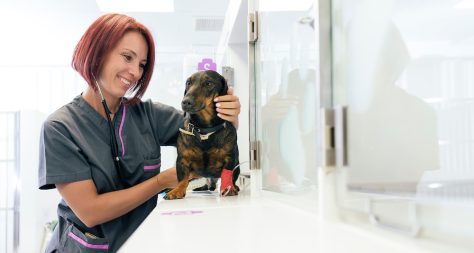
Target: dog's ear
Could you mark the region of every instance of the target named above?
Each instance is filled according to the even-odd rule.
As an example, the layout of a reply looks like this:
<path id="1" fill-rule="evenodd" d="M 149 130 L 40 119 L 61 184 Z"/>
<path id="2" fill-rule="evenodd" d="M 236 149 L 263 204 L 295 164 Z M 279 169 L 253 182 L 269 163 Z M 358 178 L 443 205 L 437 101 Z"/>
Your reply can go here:
<path id="1" fill-rule="evenodd" d="M 227 95 L 228 89 L 228 87 L 226 79 L 222 76 L 220 76 L 222 85 L 221 91 L 219 92 L 219 96 Z"/>
<path id="2" fill-rule="evenodd" d="M 186 79 L 185 84 L 184 95 L 182 96 L 185 96 L 188 90 L 188 82 L 190 82 L 190 77 Z"/>

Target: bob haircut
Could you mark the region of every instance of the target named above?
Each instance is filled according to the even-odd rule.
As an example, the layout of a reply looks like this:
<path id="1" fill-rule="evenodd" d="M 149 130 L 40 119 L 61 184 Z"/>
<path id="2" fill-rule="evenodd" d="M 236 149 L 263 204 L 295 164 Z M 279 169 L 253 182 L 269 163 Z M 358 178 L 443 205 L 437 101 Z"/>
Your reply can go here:
<path id="1" fill-rule="evenodd" d="M 142 76 L 132 90 L 135 94 L 125 103 L 133 105 L 138 103 L 148 87 L 153 72 L 155 57 L 155 50 L 153 37 L 148 29 L 142 24 L 138 22 L 133 18 L 126 15 L 113 13 L 115 14 L 107 14 L 103 15 L 93 22 L 84 34 L 76 46 L 73 56 L 72 62 L 72 66 L 85 80 L 92 89 L 96 91 L 95 77 L 98 77 L 102 68 L 107 55 L 115 48 L 119 41 L 127 32 L 136 31 L 143 35 L 146 41 L 148 48 L 147 61 Z"/>

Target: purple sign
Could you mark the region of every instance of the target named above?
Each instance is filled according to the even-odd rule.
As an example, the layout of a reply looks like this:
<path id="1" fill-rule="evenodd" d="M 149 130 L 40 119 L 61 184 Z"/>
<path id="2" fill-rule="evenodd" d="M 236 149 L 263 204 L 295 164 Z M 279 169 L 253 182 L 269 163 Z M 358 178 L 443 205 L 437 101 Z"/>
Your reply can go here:
<path id="1" fill-rule="evenodd" d="M 198 63 L 198 69 L 199 71 L 208 70 L 212 70 L 216 71 L 217 69 L 216 63 L 214 63 L 212 59 L 208 58 L 203 58 L 201 62 Z"/>
<path id="2" fill-rule="evenodd" d="M 180 215 L 192 215 L 199 214 L 203 213 L 203 211 L 191 210 L 183 210 L 181 211 L 176 211 L 162 212 L 159 214 L 164 215 L 171 215 L 175 216 Z"/>

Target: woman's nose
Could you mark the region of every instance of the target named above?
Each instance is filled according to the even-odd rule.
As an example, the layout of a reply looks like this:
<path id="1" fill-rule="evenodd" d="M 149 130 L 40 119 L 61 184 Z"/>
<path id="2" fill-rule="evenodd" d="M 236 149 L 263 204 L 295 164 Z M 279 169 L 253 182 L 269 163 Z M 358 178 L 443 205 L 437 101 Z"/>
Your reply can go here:
<path id="1" fill-rule="evenodd" d="M 139 63 L 138 65 L 134 64 L 130 64 L 129 69 L 130 74 L 131 74 L 136 78 L 140 78 L 141 76 L 141 69 Z"/>

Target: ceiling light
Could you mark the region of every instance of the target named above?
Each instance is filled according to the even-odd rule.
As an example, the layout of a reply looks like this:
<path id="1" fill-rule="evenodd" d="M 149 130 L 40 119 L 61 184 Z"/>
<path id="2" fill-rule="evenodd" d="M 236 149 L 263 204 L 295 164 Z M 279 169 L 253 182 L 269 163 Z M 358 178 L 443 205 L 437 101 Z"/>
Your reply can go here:
<path id="1" fill-rule="evenodd" d="M 260 0 L 258 10 L 261 12 L 274 12 L 295 11 L 306 11 L 310 9 L 314 1 L 310 0 L 295 0 L 291 1 L 283 0 Z"/>
<path id="2" fill-rule="evenodd" d="M 101 12 L 174 12 L 174 0 L 95 0 Z"/>

